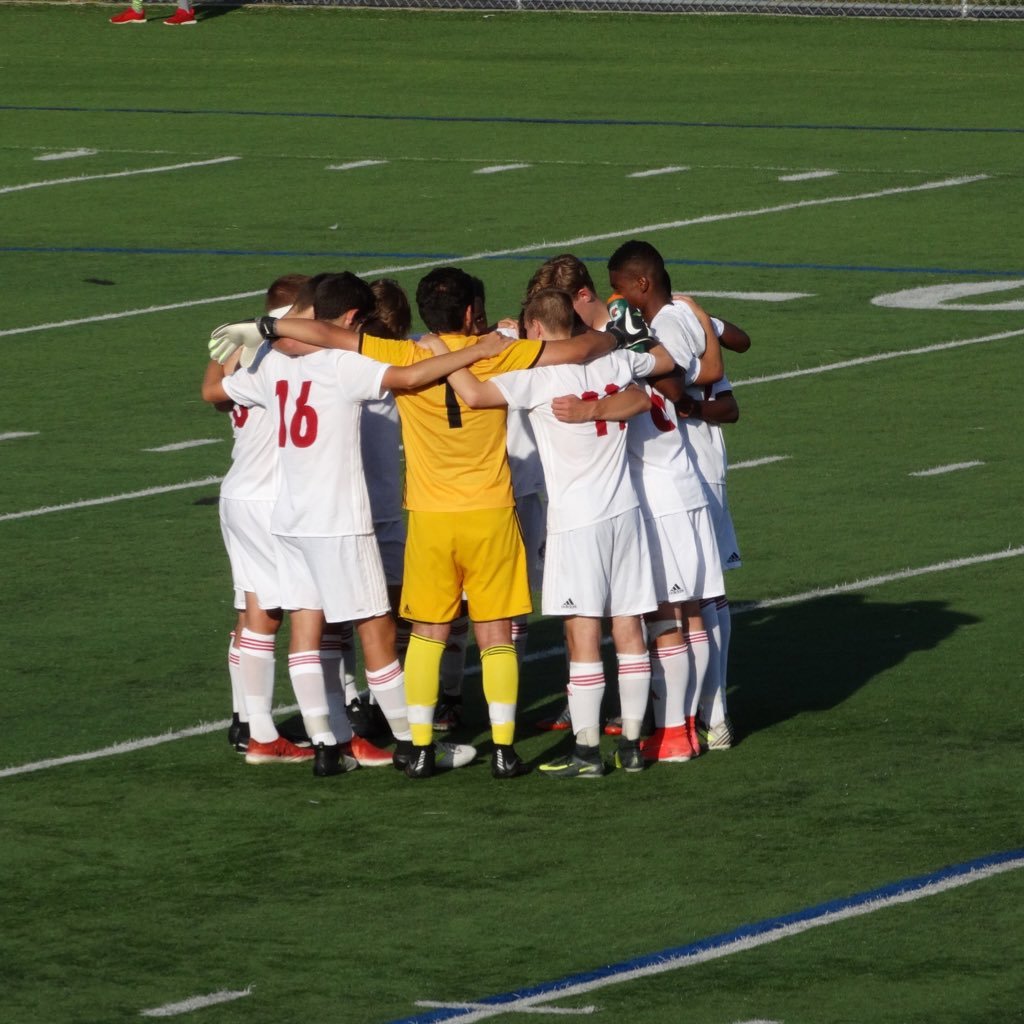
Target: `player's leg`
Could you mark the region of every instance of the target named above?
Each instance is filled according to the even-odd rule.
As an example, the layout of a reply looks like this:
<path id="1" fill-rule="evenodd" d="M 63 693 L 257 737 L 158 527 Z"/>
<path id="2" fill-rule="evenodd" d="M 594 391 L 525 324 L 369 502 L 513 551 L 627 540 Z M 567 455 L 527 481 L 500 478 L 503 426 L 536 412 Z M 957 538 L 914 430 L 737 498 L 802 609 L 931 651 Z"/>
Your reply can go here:
<path id="1" fill-rule="evenodd" d="M 240 670 L 240 646 L 242 631 L 245 625 L 244 608 L 238 610 L 235 627 L 230 634 L 228 653 L 228 669 L 232 695 L 232 717 L 228 732 L 228 742 L 236 752 L 244 753 L 249 739 L 249 722 Z M 239 600 L 244 604 L 244 594 Z"/>
<path id="2" fill-rule="evenodd" d="M 513 616 L 527 614 L 532 610 L 522 535 L 513 508 L 464 513 L 461 517 L 456 547 L 456 559 L 462 570 L 463 584 L 480 654 L 483 686 L 494 746 L 491 767 L 493 777 L 503 779 L 519 777 L 529 770 L 513 748 L 519 684 L 519 664 L 512 641 L 511 620 Z"/>
<path id="3" fill-rule="evenodd" d="M 612 635 L 617 657 L 620 704 L 622 719 L 622 731 L 616 756 L 616 764 L 628 771 L 641 771 L 644 765 L 639 741 L 651 687 L 651 658 L 646 646 L 641 617 L 637 614 L 612 617 Z"/>
<path id="4" fill-rule="evenodd" d="M 605 773 L 600 753 L 600 724 L 601 706 L 605 690 L 605 677 L 600 651 L 602 619 L 595 617 L 573 616 L 565 619 L 566 642 L 569 655 L 569 678 L 567 688 L 568 703 L 574 731 L 575 742 L 572 753 L 539 766 L 541 772 L 555 778 L 580 778 L 599 777 Z"/>
<path id="5" fill-rule="evenodd" d="M 468 643 L 470 622 L 465 601 L 461 601 L 460 614 L 450 623 L 450 630 L 440 664 L 440 694 L 434 717 L 434 731 L 446 732 L 458 727 L 462 718 L 462 703 L 463 681 Z"/>

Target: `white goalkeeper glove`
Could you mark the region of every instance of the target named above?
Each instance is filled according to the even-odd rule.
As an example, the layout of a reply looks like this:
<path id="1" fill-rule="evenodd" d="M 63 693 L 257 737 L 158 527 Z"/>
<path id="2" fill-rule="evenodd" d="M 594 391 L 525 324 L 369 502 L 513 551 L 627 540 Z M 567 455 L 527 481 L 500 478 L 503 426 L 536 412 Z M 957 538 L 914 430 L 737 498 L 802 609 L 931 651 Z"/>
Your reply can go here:
<path id="1" fill-rule="evenodd" d="M 268 317 L 257 319 L 223 324 L 213 331 L 208 345 L 210 357 L 222 365 L 238 348 L 243 349 L 239 361 L 243 367 L 249 367 L 253 362 L 264 340 L 276 337 L 274 330 L 275 318 Z"/>

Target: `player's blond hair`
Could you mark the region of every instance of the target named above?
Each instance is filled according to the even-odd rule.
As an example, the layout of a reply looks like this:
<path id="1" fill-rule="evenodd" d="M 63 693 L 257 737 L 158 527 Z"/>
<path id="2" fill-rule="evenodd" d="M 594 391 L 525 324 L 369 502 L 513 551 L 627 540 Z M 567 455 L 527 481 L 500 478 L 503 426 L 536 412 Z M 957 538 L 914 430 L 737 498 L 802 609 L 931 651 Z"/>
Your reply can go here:
<path id="1" fill-rule="evenodd" d="M 572 334 L 575 316 L 571 295 L 566 290 L 555 288 L 546 288 L 538 291 L 529 298 L 523 310 L 523 322 L 528 324 L 535 320 L 539 321 L 546 333 L 552 338 L 568 338 Z"/>

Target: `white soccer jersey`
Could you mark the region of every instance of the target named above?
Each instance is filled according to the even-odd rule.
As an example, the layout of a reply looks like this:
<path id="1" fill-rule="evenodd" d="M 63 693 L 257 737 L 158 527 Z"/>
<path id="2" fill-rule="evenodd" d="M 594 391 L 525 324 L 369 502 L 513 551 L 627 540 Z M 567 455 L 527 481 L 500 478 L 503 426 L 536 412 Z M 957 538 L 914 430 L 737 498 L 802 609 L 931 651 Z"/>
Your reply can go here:
<path id="1" fill-rule="evenodd" d="M 231 411 L 233 435 L 232 464 L 222 482 L 220 494 L 223 499 L 261 501 L 275 501 L 279 487 L 276 426 L 272 412 L 259 407 L 247 407 L 236 404 Z"/>
<path id="2" fill-rule="evenodd" d="M 651 331 L 659 342 L 666 348 L 683 371 L 685 379 L 689 384 L 699 371 L 699 359 L 705 352 L 705 339 L 703 327 L 696 315 L 687 304 L 678 299 L 662 307 L 651 321 Z M 718 335 L 725 328 L 723 322 L 712 318 L 712 325 Z"/>
<path id="3" fill-rule="evenodd" d="M 564 423 L 554 418 L 550 403 L 553 398 L 566 395 L 596 399 L 620 390 L 653 371 L 654 356 L 621 349 L 582 365 L 547 366 L 511 372 L 492 378 L 512 409 L 528 409 L 543 466 L 548 500 L 547 530 L 550 535 L 608 520 L 638 506 L 638 500 L 630 480 L 627 462 L 625 423 L 612 422 Z"/>
<path id="4" fill-rule="evenodd" d="M 243 370 L 224 380 L 224 389 L 235 403 L 275 410 L 281 474 L 281 485 L 271 522 L 272 532 L 285 537 L 330 537 L 373 533 L 372 518 L 361 458 L 360 427 L 361 402 L 381 398 L 381 380 L 388 365 L 346 351 L 328 350 L 294 359 L 271 350 L 252 373 Z"/>
<path id="5" fill-rule="evenodd" d="M 402 484 L 400 459 L 401 437 L 400 419 L 394 397 L 388 392 L 382 399 L 365 403 L 362 408 L 361 423 L 361 450 L 373 523 L 391 522 L 402 519 Z"/>
<path id="6" fill-rule="evenodd" d="M 689 447 L 684 442 L 683 428 L 679 421 L 674 404 L 647 386 L 652 402 L 650 413 L 635 416 L 629 421 L 627 434 L 630 471 L 646 519 L 695 510 L 709 503 Z"/>
<path id="7" fill-rule="evenodd" d="M 697 419 L 685 419 L 685 437 L 689 446 L 695 455 L 697 469 L 701 477 L 710 484 L 724 484 L 727 470 L 727 457 L 723 431 L 720 425 Z M 695 399 L 712 400 L 718 394 L 732 390 L 732 386 L 724 375 L 720 380 L 706 387 L 687 387 L 688 394 Z"/>

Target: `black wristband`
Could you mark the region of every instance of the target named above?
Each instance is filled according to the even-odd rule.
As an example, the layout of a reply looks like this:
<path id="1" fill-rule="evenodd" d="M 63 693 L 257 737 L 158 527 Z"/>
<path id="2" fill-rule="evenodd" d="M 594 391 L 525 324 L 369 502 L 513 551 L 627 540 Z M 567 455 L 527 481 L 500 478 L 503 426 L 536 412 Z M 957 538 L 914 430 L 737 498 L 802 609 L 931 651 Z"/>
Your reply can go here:
<path id="1" fill-rule="evenodd" d="M 277 318 L 272 316 L 263 316 L 257 320 L 257 326 L 263 338 L 269 341 L 275 340 L 278 336 L 276 330 Z"/>

